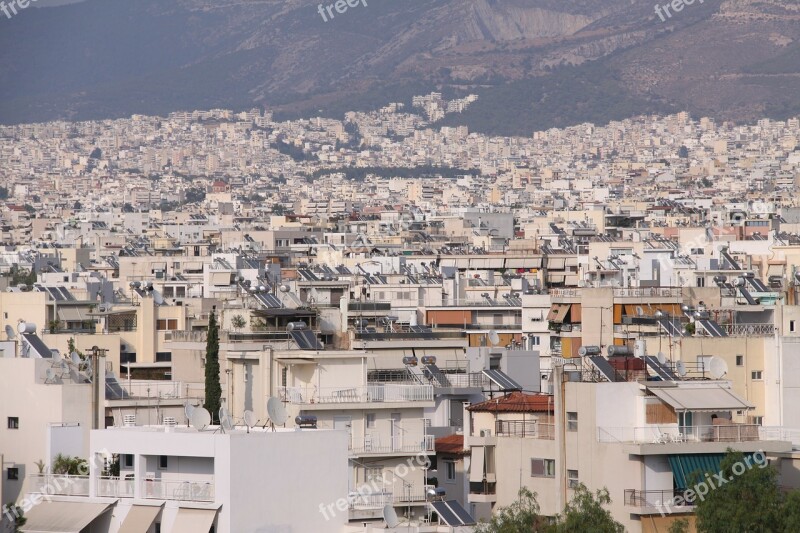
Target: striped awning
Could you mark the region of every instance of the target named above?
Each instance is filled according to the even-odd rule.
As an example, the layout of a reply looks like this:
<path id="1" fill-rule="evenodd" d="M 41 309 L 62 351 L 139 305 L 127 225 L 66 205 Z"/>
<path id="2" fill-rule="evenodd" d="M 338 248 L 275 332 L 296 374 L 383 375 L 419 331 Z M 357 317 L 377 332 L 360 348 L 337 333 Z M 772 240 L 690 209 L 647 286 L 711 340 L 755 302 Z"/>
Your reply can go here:
<path id="1" fill-rule="evenodd" d="M 704 479 L 706 474 L 712 476 L 721 471 L 721 462 L 725 454 L 686 454 L 684 455 L 669 455 L 668 460 L 673 473 L 675 487 L 679 489 L 686 489 Z"/>

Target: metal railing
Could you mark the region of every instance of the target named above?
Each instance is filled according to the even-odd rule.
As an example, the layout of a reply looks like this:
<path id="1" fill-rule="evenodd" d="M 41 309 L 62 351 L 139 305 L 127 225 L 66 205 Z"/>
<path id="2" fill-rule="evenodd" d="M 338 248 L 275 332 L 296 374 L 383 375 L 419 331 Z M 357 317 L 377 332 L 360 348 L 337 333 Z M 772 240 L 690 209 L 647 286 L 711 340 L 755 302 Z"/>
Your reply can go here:
<path id="1" fill-rule="evenodd" d="M 364 439 L 356 443 L 357 446 L 350 445 L 350 452 L 357 455 L 376 454 L 408 453 L 431 452 L 435 450 L 434 436 L 430 435 L 420 435 L 416 437 L 404 434 L 403 437 L 389 438 L 390 443 L 382 443 L 380 439 L 376 436 Z"/>
<path id="2" fill-rule="evenodd" d="M 69 496 L 89 496 L 90 488 L 90 476 L 53 474 L 31 474 L 27 476 L 28 485 L 28 491 L 34 493 Z"/>
<path id="3" fill-rule="evenodd" d="M 686 491 L 681 489 L 665 490 L 647 490 L 625 489 L 624 494 L 624 505 L 627 506 L 642 508 L 669 508 L 670 503 L 676 501 L 675 498 L 683 497 Z M 693 503 L 684 501 L 683 506 L 691 506 Z"/>
<path id="4" fill-rule="evenodd" d="M 142 497 L 146 499 L 154 499 L 180 501 L 214 502 L 214 484 L 210 482 L 166 481 L 144 480 L 141 485 L 142 493 Z"/>
<path id="5" fill-rule="evenodd" d="M 449 383 L 449 387 L 459 388 L 476 387 L 483 387 L 488 385 L 488 378 L 482 373 L 452 373 L 442 372 Z M 369 380 L 369 384 L 379 385 L 389 383 L 394 384 L 419 385 L 419 383 L 410 380 L 404 376 L 399 376 L 395 379 L 394 377 L 381 377 L 377 379 Z M 430 384 L 435 387 L 441 387 L 441 383 L 433 379 Z"/>
<path id="6" fill-rule="evenodd" d="M 433 386 L 429 385 L 395 384 L 373 384 L 365 386 L 343 387 L 281 387 L 279 391 L 281 400 L 293 404 L 338 403 L 392 402 L 433 401 Z"/>
<path id="7" fill-rule="evenodd" d="M 669 298 L 681 298 L 681 289 L 677 288 L 663 288 L 653 287 L 651 288 L 615 288 L 613 291 L 614 297 L 625 298 L 646 298 L 650 297 Z"/>
<path id="8" fill-rule="evenodd" d="M 358 510 L 381 509 L 386 505 L 391 504 L 398 504 L 420 502 L 426 502 L 426 491 L 434 486 L 426 485 L 423 487 L 413 486 L 407 487 L 397 493 L 383 490 L 379 492 L 360 494 L 355 491 L 349 493 L 348 500 L 350 505 L 350 509 Z"/>
<path id="9" fill-rule="evenodd" d="M 643 444 L 652 443 L 657 444 L 695 442 L 744 442 L 761 440 L 759 430 L 760 426 L 747 424 L 719 424 L 721 425 L 679 427 L 675 425 L 659 425 L 636 427 L 598 428 L 598 442 L 607 443 L 624 443 Z"/>
<path id="10" fill-rule="evenodd" d="M 131 398 L 171 398 L 175 399 L 183 397 L 184 384 L 178 381 L 148 380 L 127 380 L 123 378 L 119 381 L 122 388 Z"/>
<path id="11" fill-rule="evenodd" d="M 775 332 L 775 326 L 771 323 L 753 323 L 749 324 L 743 323 L 738 324 L 720 324 L 720 327 L 730 336 L 772 336 Z"/>
<path id="12" fill-rule="evenodd" d="M 98 497 L 134 498 L 135 482 L 133 479 L 123 479 L 112 477 L 101 477 L 97 480 L 96 491 Z"/>
<path id="13" fill-rule="evenodd" d="M 510 420 L 499 420 L 495 422 L 495 434 L 499 437 L 512 437 L 533 438 L 547 440 L 554 440 L 555 436 L 555 425 L 550 423 L 540 423 L 536 421 Z"/>

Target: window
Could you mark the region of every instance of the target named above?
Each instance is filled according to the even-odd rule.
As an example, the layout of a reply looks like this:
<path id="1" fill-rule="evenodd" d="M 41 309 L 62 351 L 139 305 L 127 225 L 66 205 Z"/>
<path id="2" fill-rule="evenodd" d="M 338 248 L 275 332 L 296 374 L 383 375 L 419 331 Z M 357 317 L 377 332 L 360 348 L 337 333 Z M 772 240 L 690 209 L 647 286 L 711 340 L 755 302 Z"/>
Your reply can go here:
<path id="1" fill-rule="evenodd" d="M 450 482 L 454 482 L 456 477 L 456 473 L 455 462 L 451 460 L 445 460 L 444 463 L 445 477 L 445 481 Z"/>
<path id="2" fill-rule="evenodd" d="M 578 470 L 567 470 L 568 488 L 575 489 L 579 483 L 578 474 Z"/>
<path id="3" fill-rule="evenodd" d="M 163 331 L 167 330 L 167 320 L 165 319 L 158 319 L 157 322 L 156 326 L 157 331 Z"/>
<path id="4" fill-rule="evenodd" d="M 751 374 L 751 379 L 754 380 L 762 380 L 762 371 L 758 370 L 760 371 L 752 371 Z"/>
<path id="5" fill-rule="evenodd" d="M 371 467 L 365 467 L 365 483 L 379 482 L 383 482 L 383 466 L 375 466 Z"/>
<path id="6" fill-rule="evenodd" d="M 795 320 L 790 320 L 789 324 L 789 328 L 790 332 L 795 332 Z"/>
<path id="7" fill-rule="evenodd" d="M 167 469 L 168 467 L 168 456 L 162 456 L 164 455 L 160 456 L 159 457 L 159 469 Z"/>
<path id="8" fill-rule="evenodd" d="M 530 341 L 532 346 L 539 346 L 541 341 L 540 337 L 538 336 L 530 336 Z"/>
<path id="9" fill-rule="evenodd" d="M 763 416 L 754 416 L 753 418 L 752 416 L 753 422 L 754 424 L 759 425 L 759 426 L 763 424 Z"/>
<path id="10" fill-rule="evenodd" d="M 743 366 L 743 355 L 736 355 L 736 366 Z"/>
<path id="11" fill-rule="evenodd" d="M 376 417 L 375 413 L 370 413 L 366 414 L 366 427 L 367 429 L 371 429 L 375 428 Z"/>
<path id="12" fill-rule="evenodd" d="M 124 467 L 131 468 L 133 467 L 134 463 L 134 456 L 131 454 L 124 454 L 123 457 L 123 463 Z"/>
<path id="13" fill-rule="evenodd" d="M 567 412 L 567 431 L 577 431 L 578 427 L 578 416 L 577 412 Z"/>
<path id="14" fill-rule="evenodd" d="M 8 417 L 8 429 L 19 429 L 19 418 L 17 417 Z"/>
<path id="15" fill-rule="evenodd" d="M 531 477 L 555 477 L 555 461 L 551 459 L 543 459 L 531 458 Z"/>
<path id="16" fill-rule="evenodd" d="M 10 480 L 18 480 L 19 478 L 19 469 L 15 467 L 9 467 L 7 471 L 7 479 Z"/>
<path id="17" fill-rule="evenodd" d="M 696 286 L 700 288 L 705 287 L 705 278 L 703 277 L 697 277 L 696 280 Z"/>
<path id="18" fill-rule="evenodd" d="M 167 324 L 167 329 L 173 331 L 178 329 L 178 323 L 177 319 L 168 319 Z"/>

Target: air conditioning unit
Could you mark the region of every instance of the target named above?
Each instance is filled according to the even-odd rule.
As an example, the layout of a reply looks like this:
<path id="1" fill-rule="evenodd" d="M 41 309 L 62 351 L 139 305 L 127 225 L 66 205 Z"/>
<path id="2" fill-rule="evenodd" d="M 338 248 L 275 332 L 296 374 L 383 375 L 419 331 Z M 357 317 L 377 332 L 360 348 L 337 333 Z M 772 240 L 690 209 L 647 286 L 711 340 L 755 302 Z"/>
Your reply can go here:
<path id="1" fill-rule="evenodd" d="M 485 430 L 480 430 L 480 436 L 483 437 L 491 437 L 491 430 L 487 429 L 483 429 Z"/>

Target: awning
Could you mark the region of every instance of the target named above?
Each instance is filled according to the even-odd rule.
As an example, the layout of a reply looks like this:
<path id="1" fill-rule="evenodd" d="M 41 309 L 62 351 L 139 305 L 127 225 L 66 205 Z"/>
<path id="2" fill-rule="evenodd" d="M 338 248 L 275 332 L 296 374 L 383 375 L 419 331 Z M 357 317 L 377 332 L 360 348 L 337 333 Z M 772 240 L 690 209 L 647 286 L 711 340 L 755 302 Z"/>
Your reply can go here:
<path id="1" fill-rule="evenodd" d="M 44 501 L 34 506 L 24 514 L 28 522 L 19 530 L 26 533 L 79 533 L 109 508 L 108 504 Z"/>
<path id="2" fill-rule="evenodd" d="M 470 482 L 484 482 L 484 446 L 473 446 L 471 449 L 471 458 L 469 478 Z"/>
<path id="3" fill-rule="evenodd" d="M 566 257 L 561 257 L 547 256 L 547 268 L 550 270 L 564 270 L 566 262 Z"/>
<path id="4" fill-rule="evenodd" d="M 562 323 L 566 315 L 569 311 L 571 304 L 553 304 L 547 318 L 548 321 L 558 323 Z"/>
<path id="5" fill-rule="evenodd" d="M 276 358 L 279 363 L 292 365 L 293 364 L 301 364 L 312 365 L 317 364 L 317 361 L 311 359 L 293 358 Z"/>
<path id="6" fill-rule="evenodd" d="M 713 475 L 721 472 L 721 464 L 724 454 L 689 454 L 685 455 L 669 455 L 668 458 L 673 474 L 675 486 L 679 489 L 686 489 L 698 482 L 704 479 L 706 474 Z"/>
<path id="7" fill-rule="evenodd" d="M 179 508 L 176 518 L 169 533 L 204 533 L 210 530 L 214 522 L 217 513 L 217 509 L 199 509 Z"/>
<path id="8" fill-rule="evenodd" d="M 506 260 L 505 267 L 511 269 L 537 269 L 541 268 L 541 256 L 531 256 L 533 257 L 517 258 L 507 258 Z"/>
<path id="9" fill-rule="evenodd" d="M 89 318 L 82 313 L 81 309 L 77 307 L 63 307 L 59 306 L 57 310 L 57 313 L 60 320 L 64 322 L 82 322 L 90 320 Z"/>
<path id="10" fill-rule="evenodd" d="M 677 411 L 721 411 L 754 409 L 754 407 L 729 389 L 717 385 L 702 387 L 649 387 L 649 391 L 663 401 L 671 406 Z"/>
<path id="11" fill-rule="evenodd" d="M 155 506 L 133 505 L 127 515 L 126 515 L 118 533 L 147 533 L 153 523 L 161 510 L 162 506 Z"/>

